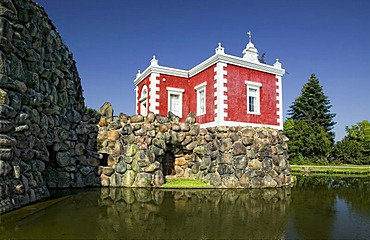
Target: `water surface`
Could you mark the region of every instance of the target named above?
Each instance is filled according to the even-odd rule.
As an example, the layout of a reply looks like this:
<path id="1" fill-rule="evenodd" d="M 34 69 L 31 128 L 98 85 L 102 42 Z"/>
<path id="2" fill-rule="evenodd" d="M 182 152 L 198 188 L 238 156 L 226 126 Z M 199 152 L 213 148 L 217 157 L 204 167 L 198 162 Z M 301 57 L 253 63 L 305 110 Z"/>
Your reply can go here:
<path id="1" fill-rule="evenodd" d="M 299 177 L 297 185 L 293 188 L 263 190 L 259 189 L 245 190 L 172 190 L 113 188 L 92 189 L 80 191 L 48 206 L 40 207 L 33 205 L 26 215 L 17 211 L 0 216 L 0 238 L 65 239 L 106 239 L 129 238 L 142 239 L 187 239 L 262 239 L 301 238 L 320 239 L 370 239 L 370 178 L 362 178 Z"/>

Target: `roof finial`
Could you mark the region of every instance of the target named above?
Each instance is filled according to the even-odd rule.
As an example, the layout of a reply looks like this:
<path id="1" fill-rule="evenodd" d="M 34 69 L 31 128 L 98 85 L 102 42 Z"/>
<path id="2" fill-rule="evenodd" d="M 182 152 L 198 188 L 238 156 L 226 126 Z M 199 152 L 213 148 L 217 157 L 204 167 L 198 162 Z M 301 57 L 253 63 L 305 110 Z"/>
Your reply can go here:
<path id="1" fill-rule="evenodd" d="M 151 66 L 158 66 L 158 61 L 154 55 L 152 59 L 150 62 L 151 62 Z"/>
<path id="2" fill-rule="evenodd" d="M 247 33 L 249 38 L 249 42 L 252 42 L 252 35 L 251 31 L 248 31 Z"/>
<path id="3" fill-rule="evenodd" d="M 218 46 L 215 50 L 216 54 L 224 54 L 224 49 L 221 45 L 221 41 L 220 43 L 219 41 Z"/>
<path id="4" fill-rule="evenodd" d="M 280 63 L 278 58 L 276 58 L 276 61 L 273 66 L 276 68 L 281 69 L 282 68 L 282 64 Z"/>
<path id="5" fill-rule="evenodd" d="M 136 77 L 139 77 L 141 75 L 141 71 L 139 69 L 136 75 Z"/>

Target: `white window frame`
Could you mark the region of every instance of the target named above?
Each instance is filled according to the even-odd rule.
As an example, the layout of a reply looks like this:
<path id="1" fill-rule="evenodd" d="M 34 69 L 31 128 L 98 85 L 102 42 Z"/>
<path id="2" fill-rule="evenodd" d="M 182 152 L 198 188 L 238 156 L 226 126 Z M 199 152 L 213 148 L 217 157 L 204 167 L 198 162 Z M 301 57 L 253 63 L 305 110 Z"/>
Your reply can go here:
<path id="1" fill-rule="evenodd" d="M 167 87 L 168 95 L 168 111 L 170 111 L 177 116 L 181 118 L 182 118 L 182 107 L 183 103 L 182 98 L 183 100 L 182 96 L 185 90 L 183 89 L 177 88 Z M 171 95 L 178 95 L 179 97 L 179 113 L 175 113 L 171 111 Z"/>
<path id="2" fill-rule="evenodd" d="M 139 104 L 140 102 L 140 114 L 144 116 L 146 116 L 148 113 L 148 89 L 146 85 L 145 84 L 142 88 L 140 95 Z M 144 109 L 145 106 L 145 111 Z"/>
<path id="3" fill-rule="evenodd" d="M 206 114 L 206 88 L 207 82 L 204 82 L 194 87 L 195 91 L 196 89 L 197 101 L 196 100 L 197 107 L 197 116 L 201 116 Z M 201 96 L 200 94 L 203 90 L 204 96 L 202 103 L 201 101 Z M 203 104 L 203 110 L 202 112 L 201 106 Z"/>
<path id="4" fill-rule="evenodd" d="M 262 84 L 257 82 L 245 81 L 246 87 L 246 91 L 247 109 L 247 113 L 250 114 L 260 115 L 260 94 L 260 90 L 262 86 Z M 249 90 L 252 89 L 256 90 L 256 98 L 255 111 L 250 111 L 249 108 Z"/>

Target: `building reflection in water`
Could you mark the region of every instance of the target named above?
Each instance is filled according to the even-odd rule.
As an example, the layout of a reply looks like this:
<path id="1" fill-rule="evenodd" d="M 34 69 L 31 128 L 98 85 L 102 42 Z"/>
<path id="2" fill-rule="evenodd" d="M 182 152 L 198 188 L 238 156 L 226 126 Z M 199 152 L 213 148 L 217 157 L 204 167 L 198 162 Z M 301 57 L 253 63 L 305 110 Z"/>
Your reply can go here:
<path id="1" fill-rule="evenodd" d="M 107 238 L 127 237 L 132 238 L 252 238 L 282 238 L 286 227 L 290 200 L 290 188 L 278 189 L 222 190 L 172 190 L 150 189 L 110 188 L 102 188 L 99 201 L 99 208 L 105 208 L 105 212 L 101 210 L 98 219 L 101 233 L 96 237 Z"/>
<path id="2" fill-rule="evenodd" d="M 63 195 L 64 197 L 32 205 L 0 216 L 0 236 L 4 239 L 82 239 L 126 239 L 130 238 L 143 239 L 177 239 L 181 238 L 194 239 L 279 239 L 283 238 L 294 239 L 344 239 L 370 239 L 370 177 L 350 178 L 319 176 L 297 177 L 297 184 L 293 188 L 279 189 L 221 189 L 177 190 L 117 188 L 88 189 L 55 193 L 55 197 Z"/>

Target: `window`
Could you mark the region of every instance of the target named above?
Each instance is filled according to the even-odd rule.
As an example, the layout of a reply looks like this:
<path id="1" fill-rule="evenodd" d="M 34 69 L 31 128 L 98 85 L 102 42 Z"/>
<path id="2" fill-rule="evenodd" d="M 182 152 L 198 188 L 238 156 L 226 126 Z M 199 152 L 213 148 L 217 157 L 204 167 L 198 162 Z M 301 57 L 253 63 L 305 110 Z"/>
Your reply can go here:
<path id="1" fill-rule="evenodd" d="M 206 112 L 206 82 L 203 83 L 199 85 L 194 88 L 196 90 L 197 94 L 197 116 L 200 116 L 205 114 Z"/>
<path id="2" fill-rule="evenodd" d="M 261 83 L 246 81 L 247 91 L 247 113 L 252 114 L 260 114 L 260 89 L 262 86 L 262 84 Z"/>
<path id="3" fill-rule="evenodd" d="M 170 111 L 176 115 L 178 116 L 180 113 L 180 98 L 179 94 L 170 94 Z"/>
<path id="4" fill-rule="evenodd" d="M 147 98 L 148 94 L 147 87 L 145 84 L 142 89 L 139 101 L 140 103 L 140 113 L 141 115 L 146 116 L 148 111 L 148 107 Z"/>
<path id="5" fill-rule="evenodd" d="M 249 91 L 248 98 L 248 108 L 249 112 L 253 112 L 253 113 L 257 111 L 258 110 L 257 99 L 257 89 L 253 88 L 248 88 L 248 93 Z"/>
<path id="6" fill-rule="evenodd" d="M 184 91 L 184 89 L 180 89 L 176 88 L 167 87 L 168 95 L 168 111 L 170 111 L 177 116 L 181 118 L 182 118 L 182 94 Z"/>

